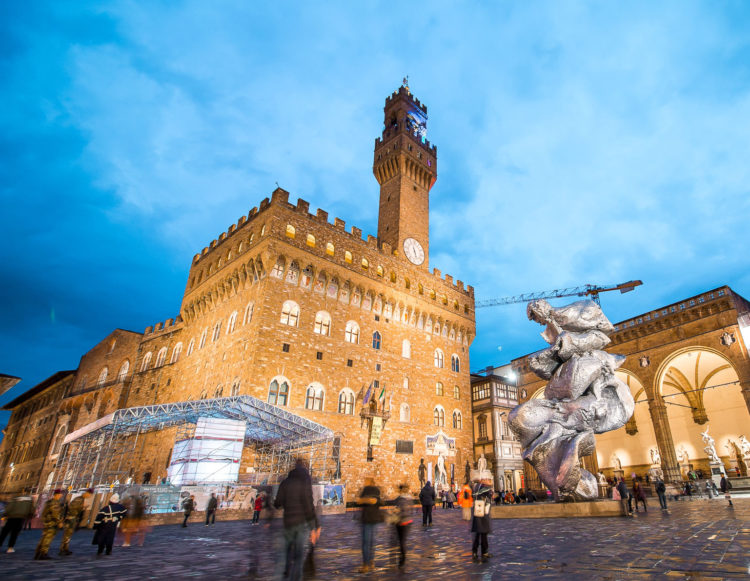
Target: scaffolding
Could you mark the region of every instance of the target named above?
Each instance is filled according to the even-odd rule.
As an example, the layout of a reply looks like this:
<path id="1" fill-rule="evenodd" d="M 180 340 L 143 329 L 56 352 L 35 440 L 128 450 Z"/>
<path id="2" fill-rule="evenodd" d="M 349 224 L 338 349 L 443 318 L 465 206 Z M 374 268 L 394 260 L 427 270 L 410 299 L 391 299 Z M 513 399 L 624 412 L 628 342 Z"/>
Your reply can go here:
<path id="1" fill-rule="evenodd" d="M 217 418 L 245 421 L 244 445 L 255 448 L 255 471 L 243 480 L 248 483 L 277 484 L 291 468 L 296 458 L 303 458 L 309 465 L 311 475 L 315 481 L 328 481 L 338 470 L 338 451 L 334 446 L 334 432 L 328 428 L 251 396 L 238 396 L 170 403 L 121 409 L 66 435 L 55 472 L 55 486 L 60 488 L 109 487 L 134 483 L 133 479 L 145 434 L 174 428 L 180 432 L 179 437 L 192 430 L 200 418 Z"/>

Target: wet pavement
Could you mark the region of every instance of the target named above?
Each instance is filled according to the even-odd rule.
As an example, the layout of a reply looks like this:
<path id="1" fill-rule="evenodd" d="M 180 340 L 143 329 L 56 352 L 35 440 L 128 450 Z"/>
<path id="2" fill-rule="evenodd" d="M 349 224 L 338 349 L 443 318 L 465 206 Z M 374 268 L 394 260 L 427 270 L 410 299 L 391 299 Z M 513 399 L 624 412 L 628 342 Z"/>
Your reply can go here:
<path id="1" fill-rule="evenodd" d="M 331 581 L 341 579 L 432 579 L 449 574 L 451 579 L 657 579 L 750 579 L 750 499 L 737 499 L 732 510 L 723 499 L 709 500 L 671 502 L 668 515 L 653 507 L 633 518 L 519 519 L 494 520 L 490 544 L 491 559 L 486 563 L 471 562 L 470 537 L 458 511 L 435 510 L 434 527 L 424 531 L 416 518 L 409 537 L 410 552 L 403 572 L 398 571 L 390 526 L 383 524 L 378 529 L 375 571 L 366 575 L 356 572 L 361 562 L 359 526 L 351 514 L 324 516 L 322 536 L 315 553 L 316 579 Z M 218 522 L 210 528 L 195 520 L 185 529 L 175 525 L 155 527 L 148 535 L 144 547 L 115 547 L 112 556 L 95 557 L 96 549 L 91 543 L 93 531 L 78 530 L 71 543 L 72 557 L 57 557 L 61 534 L 56 537 L 50 553 L 55 559 L 43 562 L 31 560 L 41 531 L 25 531 L 18 540 L 15 554 L 0 553 L 0 580 L 70 579 L 182 579 L 189 578 L 272 579 L 281 527 L 278 520 L 253 527 L 249 521 Z"/>

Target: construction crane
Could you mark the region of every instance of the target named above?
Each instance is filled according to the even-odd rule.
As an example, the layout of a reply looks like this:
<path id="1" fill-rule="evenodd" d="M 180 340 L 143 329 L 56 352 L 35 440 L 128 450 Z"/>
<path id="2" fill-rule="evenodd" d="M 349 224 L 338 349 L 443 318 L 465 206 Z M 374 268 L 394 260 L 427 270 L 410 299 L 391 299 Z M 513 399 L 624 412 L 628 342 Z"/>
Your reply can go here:
<path id="1" fill-rule="evenodd" d="M 475 308 L 480 308 L 526 302 L 539 299 L 558 298 L 572 296 L 590 297 L 599 305 L 599 294 L 603 292 L 615 291 L 619 290 L 621 294 L 629 292 L 643 284 L 641 280 L 635 280 L 615 285 L 601 286 L 588 284 L 583 286 L 528 293 L 502 298 L 479 301 L 475 303 Z"/>

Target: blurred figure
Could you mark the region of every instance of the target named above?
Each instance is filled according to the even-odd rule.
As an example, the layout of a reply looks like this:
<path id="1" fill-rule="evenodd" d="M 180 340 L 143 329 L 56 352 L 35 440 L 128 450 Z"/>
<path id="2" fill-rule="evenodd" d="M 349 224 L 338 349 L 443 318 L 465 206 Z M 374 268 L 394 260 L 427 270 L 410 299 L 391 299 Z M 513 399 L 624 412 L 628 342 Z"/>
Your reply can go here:
<path id="1" fill-rule="evenodd" d="M 615 489 L 620 497 L 620 500 L 623 516 L 633 516 L 632 510 L 632 506 L 629 500 L 629 492 L 626 484 L 624 478 L 621 477 Z"/>
<path id="2" fill-rule="evenodd" d="M 472 489 L 468 480 L 464 485 L 459 493 L 458 502 L 459 505 L 462 509 L 462 519 L 466 521 L 471 521 L 471 511 L 473 504 L 473 500 Z"/>
<path id="3" fill-rule="evenodd" d="M 447 507 L 448 509 L 452 509 L 454 508 L 454 504 L 456 501 L 456 496 L 454 492 L 452 490 L 448 490 L 446 494 L 447 503 Z"/>
<path id="4" fill-rule="evenodd" d="M 279 559 L 277 570 L 277 579 L 284 578 L 282 563 L 286 566 L 288 577 L 291 581 L 298 581 L 302 579 L 303 567 L 303 561 L 308 534 L 319 527 L 313 502 L 311 479 L 303 461 L 298 460 L 294 468 L 280 485 L 274 504 L 275 509 L 283 509 L 284 542 L 282 550 L 283 559 Z"/>
<path id="5" fill-rule="evenodd" d="M 667 510 L 666 491 L 666 487 L 664 482 L 658 477 L 655 484 L 655 490 L 659 499 L 661 510 Z"/>
<path id="6" fill-rule="evenodd" d="M 479 555 L 478 551 L 481 544 L 481 560 L 483 562 L 490 558 L 488 547 L 488 535 L 491 531 L 490 510 L 491 510 L 492 494 L 491 484 L 489 480 L 483 479 L 476 486 L 473 492 L 474 501 L 473 516 L 471 524 L 471 531 L 474 535 L 472 545 L 472 559 L 475 561 L 479 560 Z"/>
<path id="7" fill-rule="evenodd" d="M 51 498 L 46 501 L 42 512 L 43 532 L 34 557 L 35 560 L 46 560 L 51 558 L 47 554 L 52 541 L 57 532 L 58 528 L 62 527 L 63 519 L 61 501 L 63 491 L 60 489 L 55 489 Z"/>
<path id="8" fill-rule="evenodd" d="M 145 513 L 145 504 L 143 498 L 139 495 L 134 495 L 129 498 L 129 501 L 126 506 L 127 512 L 121 526 L 124 537 L 123 547 L 127 547 L 131 546 L 131 539 L 133 535 L 140 538 L 138 545 L 143 546 L 145 539 L 146 528 L 143 522 L 143 518 Z"/>
<path id="9" fill-rule="evenodd" d="M 86 505 L 86 500 L 91 497 L 93 493 L 93 489 L 88 489 L 80 495 L 72 499 L 68 505 L 67 511 L 64 522 L 63 536 L 59 552 L 60 555 L 67 556 L 72 554 L 69 548 L 69 544 L 73 534 L 80 524 Z"/>
<path id="10" fill-rule="evenodd" d="M 264 493 L 260 492 L 256 497 L 254 503 L 254 511 L 252 521 L 252 525 L 259 524 L 260 516 L 263 508 L 264 500 Z"/>
<path id="11" fill-rule="evenodd" d="M 413 497 L 408 492 L 408 486 L 402 483 L 399 487 L 399 496 L 395 499 L 396 515 L 395 527 L 399 545 L 400 556 L 398 566 L 403 568 L 406 558 L 406 540 L 409 528 L 413 521 Z"/>
<path id="12" fill-rule="evenodd" d="M 731 493 L 732 485 L 726 475 L 722 475 L 720 482 L 720 490 L 724 494 L 729 506 L 732 507 L 733 503 L 731 497 Z"/>
<path id="13" fill-rule="evenodd" d="M 363 564 L 359 572 L 368 572 L 374 570 L 374 543 L 376 527 L 383 519 L 380 510 L 381 503 L 380 496 L 380 490 L 375 484 L 373 478 L 367 477 L 365 480 L 365 486 L 360 492 L 356 501 L 362 508 L 362 515 L 361 519 L 362 527 L 362 546 Z"/>
<path id="14" fill-rule="evenodd" d="M 638 512 L 638 503 L 640 502 L 643 504 L 644 512 L 647 512 L 647 508 L 646 499 L 645 493 L 639 481 L 635 481 L 633 484 L 633 491 L 632 495 L 634 499 L 635 503 L 635 512 Z"/>
<path id="15" fill-rule="evenodd" d="M 425 485 L 420 492 L 419 497 L 420 503 L 422 507 L 422 523 L 424 528 L 432 525 L 432 512 L 436 498 L 435 491 L 432 487 L 430 481 L 427 481 Z"/>
<path id="16" fill-rule="evenodd" d="M 184 519 L 182 525 L 183 528 L 186 528 L 188 519 L 192 513 L 195 509 L 195 499 L 194 495 L 190 495 L 184 502 L 183 500 L 182 506 L 184 513 Z"/>
<path id="17" fill-rule="evenodd" d="M 215 517 L 218 505 L 218 501 L 215 493 L 211 493 L 211 497 L 208 502 L 206 509 L 206 519 L 205 526 L 209 526 L 209 524 L 215 524 Z"/>
<path id="18" fill-rule="evenodd" d="M 10 535 L 7 553 L 15 553 L 14 547 L 18 536 L 22 529 L 25 521 L 33 516 L 34 512 L 34 508 L 31 496 L 17 496 L 6 506 L 3 515 L 6 521 L 0 533 L 0 547 L 2 546 L 7 536 Z"/>
<path id="19" fill-rule="evenodd" d="M 110 497 L 107 505 L 100 510 L 96 516 L 94 524 L 96 531 L 94 539 L 98 547 L 97 556 L 101 555 L 105 548 L 107 556 L 111 554 L 117 528 L 119 522 L 126 514 L 126 509 L 123 505 L 119 503 L 119 494 L 115 493 Z"/>

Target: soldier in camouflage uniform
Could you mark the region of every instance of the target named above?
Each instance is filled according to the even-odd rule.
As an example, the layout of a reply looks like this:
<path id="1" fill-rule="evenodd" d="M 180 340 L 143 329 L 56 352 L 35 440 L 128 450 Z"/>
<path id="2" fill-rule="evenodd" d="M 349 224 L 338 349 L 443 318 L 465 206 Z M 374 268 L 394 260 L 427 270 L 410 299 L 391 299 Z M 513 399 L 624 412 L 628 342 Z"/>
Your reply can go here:
<path id="1" fill-rule="evenodd" d="M 52 541 L 57 531 L 62 525 L 62 507 L 60 502 L 62 495 L 62 490 L 55 489 L 52 497 L 46 501 L 42 514 L 43 530 L 41 539 L 37 547 L 34 559 L 39 560 L 46 560 L 51 558 L 47 554 Z"/>
<path id="2" fill-rule="evenodd" d="M 72 536 L 78 526 L 86 506 L 86 500 L 91 497 L 94 489 L 88 489 L 82 494 L 73 499 L 69 504 L 64 523 L 63 536 L 59 554 L 65 556 L 73 554 L 69 549 L 69 544 Z"/>

